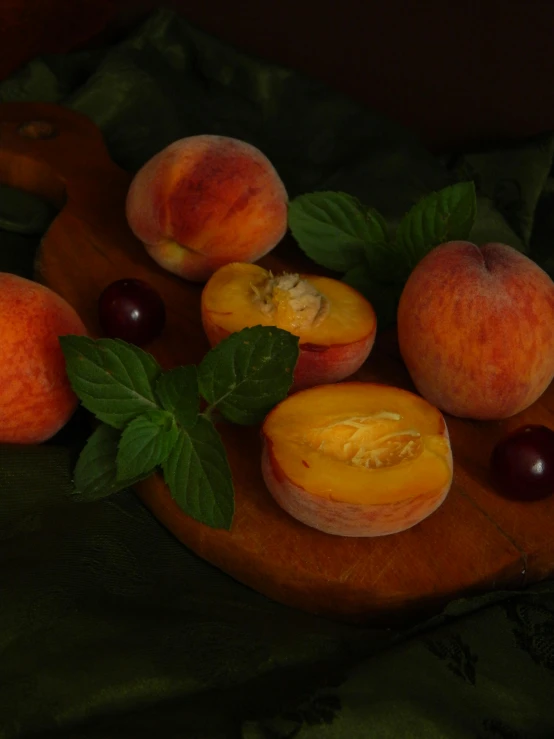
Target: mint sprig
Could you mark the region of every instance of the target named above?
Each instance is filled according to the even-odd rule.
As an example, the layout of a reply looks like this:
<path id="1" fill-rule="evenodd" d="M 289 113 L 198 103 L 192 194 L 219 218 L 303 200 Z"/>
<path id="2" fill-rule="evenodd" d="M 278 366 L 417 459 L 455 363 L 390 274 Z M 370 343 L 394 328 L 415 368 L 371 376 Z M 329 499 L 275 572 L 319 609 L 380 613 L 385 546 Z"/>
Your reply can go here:
<path id="1" fill-rule="evenodd" d="M 300 248 L 316 263 L 341 274 L 341 279 L 361 292 L 373 305 L 376 310 L 379 326 L 383 328 L 395 322 L 398 301 L 404 285 L 414 267 L 433 248 L 444 242 L 469 238 L 476 216 L 476 194 L 474 182 L 470 181 L 454 184 L 424 197 L 405 214 L 395 230 L 377 210 L 365 207 L 355 198 L 342 192 L 325 191 L 299 195 L 289 203 L 288 216 L 289 227 Z"/>
<path id="2" fill-rule="evenodd" d="M 192 365 L 174 368 L 164 372 L 150 354 L 121 340 L 91 338 L 71 335 L 59 337 L 70 383 L 83 405 L 101 421 L 83 448 L 75 468 L 74 481 L 76 499 L 90 501 L 107 497 L 159 471 L 163 474 L 171 495 L 185 513 L 210 527 L 230 529 L 234 508 L 234 487 L 224 445 L 212 419 L 216 409 L 224 419 L 243 424 L 259 423 L 274 405 L 285 398 L 290 388 L 299 352 L 299 338 L 278 328 L 257 326 L 232 335 L 208 352 L 198 369 Z M 201 396 L 208 404 L 200 413 Z"/>

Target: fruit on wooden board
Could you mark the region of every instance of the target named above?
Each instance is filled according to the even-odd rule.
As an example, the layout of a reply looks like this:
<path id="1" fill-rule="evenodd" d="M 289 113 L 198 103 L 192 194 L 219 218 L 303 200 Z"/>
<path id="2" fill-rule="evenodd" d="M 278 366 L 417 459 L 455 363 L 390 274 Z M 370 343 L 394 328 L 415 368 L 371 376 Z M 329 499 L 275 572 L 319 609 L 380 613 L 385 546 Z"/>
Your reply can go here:
<path id="1" fill-rule="evenodd" d="M 295 393 L 276 406 L 267 416 L 262 427 L 262 470 L 265 483 L 278 504 L 292 516 L 309 526 L 334 535 L 361 537 L 388 535 L 410 528 L 431 514 L 444 500 L 450 488 L 453 472 L 453 462 L 447 427 L 440 412 L 419 396 L 398 388 L 374 383 L 346 382 L 332 385 L 324 385 Z"/>
<path id="2" fill-rule="evenodd" d="M 232 263 L 221 268 L 211 277 L 202 291 L 201 310 L 203 326 L 212 347 L 233 332 L 256 325 L 277 326 L 299 337 L 300 352 L 294 375 L 293 391 L 320 384 L 337 382 L 355 373 L 366 360 L 374 344 L 377 324 L 375 313 L 370 303 L 353 288 L 335 279 L 313 275 L 283 274 L 275 276 L 258 265 L 242 263 Z"/>
<path id="3" fill-rule="evenodd" d="M 285 187 L 274 167 L 261 151 L 249 143 L 229 137 L 212 135 L 198 135 L 177 140 L 150 159 L 133 177 L 126 200 L 126 215 L 129 226 L 154 260 L 165 269 L 189 281 L 204 282 L 219 267 L 233 261 L 254 262 L 269 252 L 282 238 L 286 232 L 288 199 Z"/>
<path id="4" fill-rule="evenodd" d="M 554 283 L 538 265 L 515 249 L 499 243 L 489 243 L 479 247 L 467 241 L 455 241 L 436 247 L 419 262 L 408 279 L 399 302 L 397 324 L 400 351 L 416 388 L 433 405 L 454 416 L 483 420 L 500 420 L 512 416 L 528 407 L 542 395 L 554 376 Z"/>
<path id="5" fill-rule="evenodd" d="M 61 297 L 45 286 L 9 273 L 0 273 L 0 443 L 36 444 L 48 440 L 67 423 L 77 407 L 78 400 L 71 387 L 65 370 L 65 361 L 59 341 L 60 336 L 69 334 L 86 335 L 85 326 L 73 308 Z"/>
<path id="6" fill-rule="evenodd" d="M 147 344 L 160 335 L 164 328 L 166 316 L 165 305 L 159 293 L 148 283 L 143 280 L 132 278 L 124 278 L 113 282 L 106 286 L 99 297 L 98 306 L 98 315 L 100 324 L 105 336 L 109 338 L 117 338 L 139 346 Z"/>
<path id="7" fill-rule="evenodd" d="M 498 491 L 506 498 L 528 501 L 541 499 L 554 494 L 554 430 L 539 424 L 529 424 L 513 430 L 497 442 L 492 452 L 490 461 L 493 480 Z"/>

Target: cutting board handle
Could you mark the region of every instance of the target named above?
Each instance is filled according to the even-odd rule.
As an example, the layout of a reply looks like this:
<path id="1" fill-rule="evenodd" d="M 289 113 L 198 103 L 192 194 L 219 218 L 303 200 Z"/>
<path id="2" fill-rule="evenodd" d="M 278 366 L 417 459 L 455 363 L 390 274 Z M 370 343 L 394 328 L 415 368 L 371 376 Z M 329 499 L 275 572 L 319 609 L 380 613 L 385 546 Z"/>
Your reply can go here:
<path id="1" fill-rule="evenodd" d="M 46 284 L 56 284 L 58 292 L 66 296 L 83 318 L 91 335 L 97 335 L 96 303 L 99 290 L 114 277 L 119 256 L 131 255 L 131 266 L 127 258 L 121 265 L 122 277 L 145 275 L 153 265 L 142 245 L 132 234 L 125 217 L 125 200 L 132 176 L 111 160 L 100 130 L 92 121 L 82 114 L 51 103 L 0 103 L 0 182 L 43 198 L 60 210 L 41 242 L 35 262 L 35 279 Z M 70 283 L 60 284 L 61 266 L 76 259 L 76 252 L 89 253 L 98 255 L 98 263 L 90 266 L 97 282 L 77 288 Z"/>
<path id="2" fill-rule="evenodd" d="M 114 164 L 109 155 L 100 132 L 94 123 L 82 114 L 54 104 L 44 103 L 0 103 L 0 181 L 5 184 L 32 193 L 61 208 L 67 203 L 78 209 L 92 210 L 102 194 L 98 186 L 106 177 L 115 178 L 128 186 L 129 175 Z"/>

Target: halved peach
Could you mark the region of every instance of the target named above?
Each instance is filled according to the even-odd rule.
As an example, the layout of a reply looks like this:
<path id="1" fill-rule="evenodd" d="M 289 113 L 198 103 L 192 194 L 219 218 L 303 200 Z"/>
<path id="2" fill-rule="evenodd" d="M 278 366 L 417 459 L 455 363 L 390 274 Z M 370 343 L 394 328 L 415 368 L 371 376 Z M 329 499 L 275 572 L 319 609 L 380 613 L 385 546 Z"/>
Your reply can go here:
<path id="1" fill-rule="evenodd" d="M 337 382 L 355 373 L 366 360 L 374 344 L 377 325 L 375 313 L 370 303 L 353 288 L 335 279 L 313 275 L 285 274 L 277 276 L 257 265 L 235 262 L 222 267 L 214 273 L 203 289 L 201 303 L 202 322 L 209 342 L 213 346 L 232 333 L 247 327 L 259 325 L 280 327 L 300 338 L 300 353 L 294 376 L 294 391 L 320 384 Z"/>
<path id="2" fill-rule="evenodd" d="M 263 448 L 262 471 L 268 489 L 279 505 L 292 516 L 309 526 L 333 535 L 365 537 L 393 534 L 416 525 L 439 507 L 450 489 L 453 473 L 453 462 L 447 427 L 441 412 L 419 396 L 399 388 L 373 383 L 347 382 L 334 385 L 325 385 L 298 392 L 278 404 L 267 416 L 262 427 Z"/>

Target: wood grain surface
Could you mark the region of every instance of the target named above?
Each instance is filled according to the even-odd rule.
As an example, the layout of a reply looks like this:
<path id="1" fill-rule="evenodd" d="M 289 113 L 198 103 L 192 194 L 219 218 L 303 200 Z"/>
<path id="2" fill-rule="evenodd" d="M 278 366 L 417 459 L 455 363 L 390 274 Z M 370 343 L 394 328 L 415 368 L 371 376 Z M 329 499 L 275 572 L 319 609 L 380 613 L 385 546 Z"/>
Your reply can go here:
<path id="1" fill-rule="evenodd" d="M 532 408 L 505 422 L 470 422 L 446 416 L 453 447 L 455 470 L 453 486 L 444 504 L 430 517 L 412 529 L 396 535 L 372 539 L 334 537 L 309 528 L 290 517 L 277 506 L 266 489 L 261 476 L 259 428 L 220 426 L 229 457 L 236 491 L 236 515 L 230 532 L 211 529 L 191 519 L 178 508 L 158 474 L 136 486 L 137 494 L 154 515 L 190 549 L 245 584 L 278 601 L 316 614 L 357 622 L 396 622 L 408 615 L 430 612 L 454 597 L 491 589 L 516 588 L 554 573 L 553 498 L 526 504 L 504 500 L 493 491 L 488 481 L 488 457 L 495 441 L 506 431 L 530 420 L 553 425 L 554 393 L 552 386 Z M 102 289 L 117 278 L 132 277 L 146 279 L 163 295 L 167 310 L 167 324 L 162 336 L 147 347 L 164 368 L 198 362 L 209 348 L 200 323 L 200 287 L 177 278 L 156 265 L 130 231 L 125 220 L 124 203 L 131 176 L 111 162 L 99 131 L 83 116 L 50 104 L 0 104 L 0 182 L 34 193 L 63 208 L 42 241 L 36 264 L 36 278 L 63 296 L 79 312 L 92 336 L 101 336 L 97 318 L 97 299 Z M 354 377 L 361 380 L 374 380 L 413 389 L 397 350 L 394 332 L 380 335 L 366 365 Z M 295 246 L 286 240 L 259 263 L 276 271 L 287 267 L 322 272 L 302 258 Z"/>

